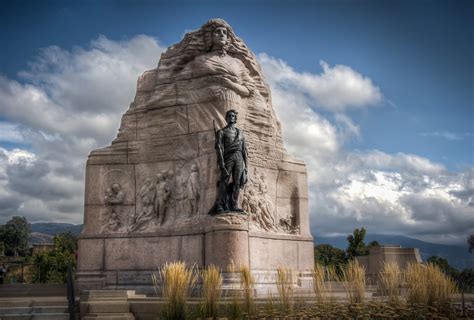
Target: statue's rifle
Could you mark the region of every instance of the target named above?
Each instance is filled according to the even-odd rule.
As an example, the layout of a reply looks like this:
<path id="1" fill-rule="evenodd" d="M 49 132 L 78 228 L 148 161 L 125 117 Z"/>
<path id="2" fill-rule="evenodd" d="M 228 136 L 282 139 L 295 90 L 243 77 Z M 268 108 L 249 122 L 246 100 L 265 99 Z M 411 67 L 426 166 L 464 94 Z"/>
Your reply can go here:
<path id="1" fill-rule="evenodd" d="M 218 160 L 220 164 L 220 168 L 225 172 L 226 176 L 229 176 L 229 174 L 225 166 L 224 158 L 223 155 L 223 151 L 220 144 L 218 140 L 216 124 L 215 126 L 215 120 L 213 120 L 213 124 L 215 136 L 216 144 L 215 146 L 217 150 L 219 158 Z"/>

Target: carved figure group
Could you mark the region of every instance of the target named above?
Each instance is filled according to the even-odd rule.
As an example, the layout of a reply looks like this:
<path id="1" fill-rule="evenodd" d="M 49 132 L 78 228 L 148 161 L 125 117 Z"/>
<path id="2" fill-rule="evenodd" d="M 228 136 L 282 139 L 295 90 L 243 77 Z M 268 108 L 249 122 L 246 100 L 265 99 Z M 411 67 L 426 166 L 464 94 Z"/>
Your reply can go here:
<path id="1" fill-rule="evenodd" d="M 122 205 L 125 199 L 125 194 L 122 189 L 121 185 L 118 183 L 112 183 L 110 188 L 106 188 L 104 199 L 104 204 L 106 205 L 106 209 L 102 229 L 106 231 L 112 232 L 117 231 L 122 225 L 121 219 L 121 215 L 119 211 L 119 206 Z"/>
<path id="2" fill-rule="evenodd" d="M 243 209 L 251 215 L 251 220 L 257 224 L 261 228 L 266 231 L 277 230 L 278 226 L 275 218 L 273 214 L 273 208 L 272 203 L 268 195 L 268 187 L 265 178 L 265 174 L 262 172 L 259 177 L 256 170 L 255 171 L 254 177 L 250 178 L 250 182 L 245 189 L 242 204 Z"/>
<path id="3" fill-rule="evenodd" d="M 145 179 L 143 184 L 137 193 L 137 211 L 129 227 L 129 231 L 142 231 L 149 230 L 152 222 L 155 218 L 160 226 L 164 225 L 169 219 L 170 208 L 174 208 L 178 215 L 188 212 L 188 216 L 193 216 L 198 214 L 200 195 L 200 179 L 197 164 L 191 165 L 189 177 L 183 180 L 180 170 L 176 176 L 172 170 L 163 170 L 155 176 L 155 180 L 149 177 Z M 184 203 L 189 202 L 188 208 Z"/>

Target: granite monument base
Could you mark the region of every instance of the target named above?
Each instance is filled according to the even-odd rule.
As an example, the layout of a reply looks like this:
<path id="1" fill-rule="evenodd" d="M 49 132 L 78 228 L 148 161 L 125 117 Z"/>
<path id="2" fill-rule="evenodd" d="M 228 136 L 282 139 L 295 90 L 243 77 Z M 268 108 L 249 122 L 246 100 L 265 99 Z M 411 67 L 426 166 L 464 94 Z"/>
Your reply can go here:
<path id="1" fill-rule="evenodd" d="M 151 277 L 163 263 L 174 261 L 183 261 L 190 265 L 196 264 L 199 269 L 213 263 L 223 270 L 224 290 L 239 290 L 239 280 L 227 271 L 230 265 L 249 267 L 255 279 L 255 290 L 259 293 L 275 292 L 277 269 L 283 267 L 292 270 L 295 287 L 311 289 L 311 278 L 310 273 L 314 266 L 313 247 L 313 238 L 309 236 L 282 234 L 274 234 L 249 230 L 248 216 L 232 214 L 234 224 L 222 224 L 220 218 L 205 217 L 200 228 L 173 230 L 139 234 L 89 235 L 82 235 L 79 240 L 79 252 L 87 252 L 87 256 L 78 256 L 78 285 L 81 290 L 111 289 L 134 290 L 140 293 L 154 293 Z M 227 223 L 231 214 L 225 217 Z"/>

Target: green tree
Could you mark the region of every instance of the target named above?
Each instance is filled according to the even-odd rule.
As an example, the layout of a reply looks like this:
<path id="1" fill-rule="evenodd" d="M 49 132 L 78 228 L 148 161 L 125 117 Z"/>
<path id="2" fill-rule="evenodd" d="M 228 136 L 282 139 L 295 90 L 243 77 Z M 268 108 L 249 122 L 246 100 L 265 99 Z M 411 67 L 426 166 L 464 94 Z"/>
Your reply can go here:
<path id="1" fill-rule="evenodd" d="M 369 254 L 368 253 L 368 249 L 365 244 L 364 240 L 365 238 L 366 232 L 365 228 L 362 227 L 361 229 L 356 228 L 353 232 L 353 234 L 348 236 L 347 239 L 348 243 L 348 247 L 346 251 L 348 259 L 352 259 L 357 256 L 361 256 Z"/>
<path id="2" fill-rule="evenodd" d="M 474 235 L 470 235 L 468 238 L 469 251 L 471 254 L 474 249 Z"/>
<path id="3" fill-rule="evenodd" d="M 474 286 L 474 269 L 472 268 L 466 268 L 461 271 L 457 280 L 459 285 L 462 290 L 470 292 Z"/>
<path id="4" fill-rule="evenodd" d="M 68 264 L 71 264 L 74 273 L 75 272 L 76 264 L 77 238 L 69 232 L 67 233 L 55 234 L 53 241 L 54 241 L 54 250 L 41 252 L 33 257 L 34 264 L 35 266 L 33 274 L 33 282 L 50 283 L 65 283 L 67 279 Z"/>
<path id="5" fill-rule="evenodd" d="M 343 265 L 347 263 L 347 259 L 345 251 L 334 247 L 328 244 L 322 244 L 315 246 L 314 250 L 315 256 L 315 262 L 321 265 L 326 266 L 338 266 Z"/>
<path id="6" fill-rule="evenodd" d="M 368 250 L 369 249 L 372 247 L 380 247 L 380 245 L 378 241 L 374 240 L 375 241 L 371 241 L 367 246 Z"/>
<path id="7" fill-rule="evenodd" d="M 0 242 L 3 242 L 5 247 L 5 254 L 8 256 L 25 256 L 28 251 L 28 238 L 31 231 L 31 227 L 26 218 L 24 217 L 15 216 L 5 224 L 0 227 Z"/>
<path id="8" fill-rule="evenodd" d="M 448 260 L 444 258 L 436 256 L 432 256 L 427 259 L 427 263 L 430 263 L 435 265 L 439 267 L 446 275 L 450 276 L 454 279 L 457 279 L 459 276 L 459 271 L 451 266 L 449 264 Z"/>

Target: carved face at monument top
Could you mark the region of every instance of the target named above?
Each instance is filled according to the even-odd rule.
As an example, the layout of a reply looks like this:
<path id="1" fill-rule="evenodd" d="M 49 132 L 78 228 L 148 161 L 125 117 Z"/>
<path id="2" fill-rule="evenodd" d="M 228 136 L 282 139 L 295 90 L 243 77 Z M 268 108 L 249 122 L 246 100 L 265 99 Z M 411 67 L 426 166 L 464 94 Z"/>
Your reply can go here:
<path id="1" fill-rule="evenodd" d="M 216 27 L 212 33 L 212 36 L 213 48 L 221 48 L 226 45 L 228 41 L 227 32 L 227 28 L 223 27 Z"/>

